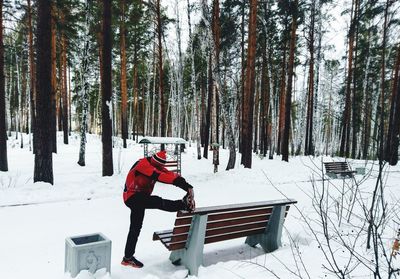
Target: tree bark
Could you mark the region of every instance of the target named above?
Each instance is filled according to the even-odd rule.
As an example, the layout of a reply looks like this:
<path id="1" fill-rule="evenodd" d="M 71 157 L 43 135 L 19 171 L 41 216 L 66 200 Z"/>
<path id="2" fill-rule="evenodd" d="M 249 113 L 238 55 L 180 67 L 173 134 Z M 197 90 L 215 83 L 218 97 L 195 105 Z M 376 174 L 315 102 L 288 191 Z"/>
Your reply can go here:
<path id="1" fill-rule="evenodd" d="M 200 117 L 198 101 L 196 86 L 196 82 L 195 77 L 196 77 L 195 66 L 195 59 L 194 52 L 193 39 L 191 27 L 191 11 L 190 4 L 189 0 L 187 0 L 187 13 L 188 17 L 189 33 L 189 49 L 191 57 L 191 87 L 195 101 L 194 103 L 195 107 L 195 134 L 196 138 L 197 154 L 197 159 L 200 160 L 201 158 L 201 149 L 200 124 Z"/>
<path id="2" fill-rule="evenodd" d="M 314 58 L 315 24 L 316 10 L 315 12 L 316 6 L 316 0 L 312 0 L 311 15 L 311 24 L 309 32 L 309 37 L 308 41 L 310 57 L 309 60 L 309 68 L 308 91 L 307 111 L 306 128 L 305 150 L 304 155 L 314 155 L 313 138 L 313 134 L 314 100 L 314 85 L 315 87 L 314 78 Z"/>
<path id="3" fill-rule="evenodd" d="M 289 140 L 291 117 L 291 106 L 292 88 L 294 68 L 294 59 L 296 43 L 297 18 L 298 14 L 298 0 L 295 0 L 292 7 L 293 11 L 293 16 L 291 30 L 290 44 L 289 57 L 288 74 L 288 78 L 286 94 L 285 109 L 285 122 L 282 143 L 282 161 L 289 161 L 288 155 L 289 157 Z"/>
<path id="4" fill-rule="evenodd" d="M 101 80 L 102 102 L 102 152 L 102 176 L 113 176 L 113 165 L 112 142 L 112 124 L 111 117 L 112 113 L 111 109 L 112 81 L 111 53 L 112 49 L 111 22 L 111 0 L 103 0 L 103 6 L 102 51 L 102 76 Z"/>
<path id="5" fill-rule="evenodd" d="M 28 8 L 27 12 L 28 16 L 28 34 L 29 56 L 29 61 L 30 83 L 30 123 L 31 129 L 30 129 L 32 133 L 35 133 L 35 116 L 36 108 L 35 110 L 36 92 L 36 79 L 35 75 L 36 73 L 34 57 L 33 44 L 33 39 L 32 16 L 32 12 L 31 1 L 27 0 L 27 4 Z M 34 139 L 32 139 L 33 153 L 35 153 L 35 144 Z"/>
<path id="6" fill-rule="evenodd" d="M 57 85 L 57 77 L 56 44 L 56 7 L 54 2 L 52 5 L 51 33 L 51 52 L 52 70 L 52 74 L 51 83 L 52 87 L 51 100 L 51 106 L 52 110 L 51 115 L 51 131 L 53 148 L 52 152 L 57 153 L 57 128 L 56 126 L 57 122 L 56 107 Z"/>
<path id="7" fill-rule="evenodd" d="M 245 86 L 244 89 L 244 106 L 243 113 L 242 150 L 242 163 L 245 168 L 251 168 L 252 164 L 252 149 L 253 127 L 254 94 L 255 86 L 255 63 L 256 41 L 257 7 L 257 0 L 251 0 L 250 3 L 249 29 L 248 46 Z"/>
<path id="8" fill-rule="evenodd" d="M 81 135 L 79 156 L 78 165 L 85 166 L 86 137 L 87 129 L 87 121 L 89 102 L 89 94 L 88 69 L 88 65 L 90 34 L 89 24 L 90 10 L 90 0 L 86 0 L 85 7 L 85 35 L 86 33 L 82 57 L 81 76 L 80 81 L 82 90 L 81 91 L 81 96 L 80 100 L 82 103 L 82 111 L 81 116 L 80 131 Z"/>
<path id="9" fill-rule="evenodd" d="M 380 101 L 381 101 L 379 113 L 380 113 L 380 118 L 379 141 L 379 147 L 378 156 L 381 162 L 384 158 L 384 141 L 385 137 L 384 134 L 385 128 L 384 124 L 385 124 L 384 118 L 385 112 L 385 102 L 386 98 L 385 93 L 386 89 L 385 82 L 386 58 L 386 46 L 388 23 L 388 12 L 391 0 L 387 0 L 384 15 L 384 19 L 383 34 L 381 52 L 382 52 L 381 71 L 381 90 Z"/>
<path id="10" fill-rule="evenodd" d="M 160 0 L 157 0 L 156 5 L 157 28 L 158 48 L 158 54 L 159 86 L 159 90 L 160 113 L 159 111 L 160 118 L 159 116 L 160 122 L 160 136 L 165 138 L 166 134 L 166 117 L 165 113 L 164 92 L 164 86 L 163 79 L 164 81 L 163 65 L 162 42 L 162 28 L 161 13 Z M 162 144 L 161 148 L 164 149 L 164 147 Z"/>
<path id="11" fill-rule="evenodd" d="M 67 76 L 67 40 L 65 34 L 65 32 L 62 28 L 61 33 L 61 74 L 62 72 L 61 81 L 61 86 L 62 114 L 63 139 L 64 144 L 68 144 L 68 137 L 69 133 L 68 122 L 68 99 Z M 64 11 L 61 11 L 61 23 L 64 27 L 65 23 L 65 18 Z"/>
<path id="12" fill-rule="evenodd" d="M 286 68 L 287 60 L 286 62 L 287 49 L 286 51 L 287 43 L 285 39 L 284 44 L 283 51 L 283 55 L 281 67 L 281 78 L 280 83 L 279 104 L 279 113 L 278 124 L 277 151 L 277 155 L 281 155 L 282 146 L 281 141 L 283 133 L 284 128 L 285 116 L 285 112 L 286 80 Z"/>
<path id="13" fill-rule="evenodd" d="M 49 116 L 51 113 L 51 94 L 52 90 L 51 85 L 51 75 L 52 69 L 51 52 L 51 0 L 37 0 L 38 9 L 37 30 L 37 64 L 36 73 L 37 81 L 36 85 L 37 99 L 36 115 L 37 125 L 35 128 L 34 139 L 36 146 L 34 173 L 34 182 L 42 181 L 53 184 L 52 148 L 51 129 L 51 120 Z"/>
<path id="14" fill-rule="evenodd" d="M 123 148 L 127 147 L 128 130 L 127 113 L 127 85 L 126 62 L 126 52 L 125 39 L 126 35 L 125 26 L 125 9 L 126 7 L 125 0 L 121 0 L 120 5 L 121 12 L 120 27 L 120 45 L 121 67 L 121 75 L 120 79 L 121 93 L 121 131 L 123 143 Z"/>
<path id="15" fill-rule="evenodd" d="M 213 87 L 212 66 L 212 55 L 211 52 L 209 56 L 208 69 L 208 92 L 207 105 L 205 126 L 204 133 L 204 140 L 205 140 L 204 144 L 203 157 L 207 159 L 208 157 L 208 150 L 210 139 L 209 140 L 210 135 L 211 109 L 212 103 L 212 99 L 213 93 L 212 95 Z"/>
<path id="16" fill-rule="evenodd" d="M 5 110 L 6 112 L 5 99 L 5 91 L 4 68 L 4 56 L 3 33 L 3 0 L 0 0 L 0 171 L 8 171 L 7 147 L 6 119 Z"/>
<path id="17" fill-rule="evenodd" d="M 351 105 L 351 97 L 352 93 L 351 91 L 351 87 L 353 76 L 353 58 L 354 46 L 355 28 L 357 16 L 357 12 L 358 0 L 354 0 L 352 10 L 352 18 L 349 30 L 349 39 L 348 62 L 348 66 L 347 73 L 348 71 L 346 87 L 345 107 L 343 115 L 342 125 L 342 131 L 340 148 L 339 155 L 342 157 L 349 157 L 350 147 L 350 127 Z"/>
<path id="18" fill-rule="evenodd" d="M 389 122 L 387 136 L 385 152 L 385 160 L 391 165 L 396 165 L 398 160 L 398 147 L 399 141 L 398 137 L 399 127 L 399 120 L 400 112 L 398 111 L 400 107 L 400 97 L 398 94 L 399 74 L 400 68 L 400 44 L 397 51 L 397 57 L 394 69 L 394 76 L 392 86 L 391 104 L 390 111 Z"/>

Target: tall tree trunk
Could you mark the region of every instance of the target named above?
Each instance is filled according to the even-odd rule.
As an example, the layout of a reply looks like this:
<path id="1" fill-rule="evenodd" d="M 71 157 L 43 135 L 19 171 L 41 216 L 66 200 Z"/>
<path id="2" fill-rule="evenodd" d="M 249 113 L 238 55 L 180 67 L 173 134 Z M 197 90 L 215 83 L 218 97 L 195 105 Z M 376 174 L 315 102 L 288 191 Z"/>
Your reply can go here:
<path id="1" fill-rule="evenodd" d="M 392 87 L 391 106 L 388 131 L 387 138 L 385 160 L 389 162 L 389 164 L 393 166 L 397 164 L 398 160 L 399 133 L 400 121 L 400 84 L 399 80 L 400 70 L 400 44 L 399 44 L 397 53 L 397 57 L 394 69 L 394 75 Z"/>
<path id="2" fill-rule="evenodd" d="M 267 124 L 268 110 L 268 106 L 266 102 L 267 96 L 267 76 L 266 41 L 266 34 L 264 34 L 264 38 L 262 42 L 262 58 L 261 79 L 261 83 L 260 88 L 261 92 L 260 109 L 260 117 L 261 121 L 260 126 L 260 152 L 264 158 L 266 156 L 267 148 L 267 130 L 266 128 Z"/>
<path id="3" fill-rule="evenodd" d="M 68 66 L 68 91 L 67 89 L 68 97 L 68 114 L 69 126 L 68 135 L 71 136 L 72 130 L 72 109 L 71 111 L 72 98 L 71 81 L 70 66 Z"/>
<path id="4" fill-rule="evenodd" d="M 136 141 L 138 141 L 139 129 L 139 122 L 138 120 L 140 119 L 139 108 L 138 96 L 139 92 L 138 75 L 138 70 L 137 51 L 135 47 L 134 60 L 134 78 L 133 107 L 133 112 L 131 116 L 132 118 L 133 116 L 133 120 L 132 135 L 134 140 L 136 135 Z M 143 126 L 142 131 L 144 134 L 144 128 Z M 144 104 L 144 95 L 142 101 Z M 144 118 L 144 113 L 143 116 Z"/>
<path id="5" fill-rule="evenodd" d="M 63 134 L 63 138 L 64 144 L 68 144 L 68 137 L 69 133 L 68 122 L 68 99 L 67 76 L 67 40 L 65 34 L 65 32 L 62 28 L 61 33 L 61 71 L 62 75 L 61 80 L 61 86 L 62 112 L 62 118 Z M 61 24 L 64 25 L 65 23 L 65 16 L 64 11 L 61 11 Z"/>
<path id="6" fill-rule="evenodd" d="M 286 62 L 287 49 L 286 51 L 287 43 L 284 39 L 283 55 L 281 67 L 280 91 L 279 96 L 279 114 L 278 125 L 277 150 L 277 154 L 280 155 L 282 150 L 282 137 L 284 128 L 285 118 L 285 112 L 286 80 L 286 68 L 287 60 Z"/>
<path id="7" fill-rule="evenodd" d="M 361 143 L 362 148 L 362 152 L 361 159 L 368 159 L 369 143 L 370 140 L 371 126 L 372 110 L 371 105 L 372 107 L 371 97 L 372 93 L 369 87 L 370 86 L 369 82 L 370 78 L 369 77 L 371 60 L 370 49 L 371 41 L 370 43 L 371 35 L 371 29 L 368 25 L 368 32 L 367 37 L 368 39 L 366 53 L 366 61 L 367 59 L 363 83 L 363 88 L 362 92 L 363 98 L 363 117 L 364 121 L 363 125 Z"/>
<path id="8" fill-rule="evenodd" d="M 158 54 L 159 86 L 159 99 L 160 105 L 159 109 L 160 109 L 159 113 L 160 125 L 160 136 L 165 138 L 166 134 L 166 117 L 165 113 L 164 90 L 164 86 L 163 82 L 164 78 L 163 69 L 163 65 L 162 42 L 162 28 L 161 13 L 160 0 L 157 0 L 156 5 L 157 28 L 158 48 Z M 164 149 L 164 145 L 160 148 Z"/>
<path id="9" fill-rule="evenodd" d="M 253 146 L 253 153 L 254 151 L 257 155 L 258 154 L 259 148 L 259 123 L 260 103 L 260 88 L 258 80 L 256 83 L 255 81 L 255 93 L 254 108 L 253 121 L 254 125 Z"/>
<path id="10" fill-rule="evenodd" d="M 27 117 L 26 113 L 27 103 L 27 75 L 26 77 L 27 70 L 26 66 L 27 66 L 24 60 L 22 60 L 21 63 L 21 117 L 22 115 L 21 120 L 22 120 L 21 125 L 21 133 L 25 131 L 27 131 L 27 123 L 26 121 Z M 21 148 L 23 148 L 23 143 L 21 142 Z M 21 136 L 21 140 L 22 140 L 22 134 Z"/>
<path id="11" fill-rule="evenodd" d="M 3 33 L 3 0 L 0 0 L 0 171 L 8 171 L 7 148 L 7 144 L 6 121 L 6 117 L 5 113 L 6 109 L 5 102 L 5 91 L 4 68 L 4 56 Z"/>
<path id="12" fill-rule="evenodd" d="M 211 113 L 212 99 L 213 93 L 212 95 L 213 87 L 212 66 L 212 55 L 210 52 L 209 56 L 208 69 L 208 90 L 207 107 L 206 116 L 204 137 L 205 141 L 204 146 L 203 157 L 207 159 L 208 157 L 208 150 L 210 139 L 209 140 L 210 135 Z"/>
<path id="13" fill-rule="evenodd" d="M 78 165 L 85 166 L 86 137 L 87 129 L 87 121 L 89 102 L 89 86 L 88 77 L 89 71 L 88 64 L 90 36 L 89 22 L 90 12 L 90 0 L 86 0 L 85 7 L 85 35 L 86 33 L 82 56 L 81 75 L 80 81 L 82 90 L 81 91 L 81 96 L 80 100 L 82 103 L 82 111 L 81 116 L 80 131 L 81 135 L 79 156 Z"/>
<path id="14" fill-rule="evenodd" d="M 200 129 L 201 139 L 201 146 L 203 147 L 205 146 L 206 138 L 205 140 L 206 120 L 206 82 L 204 77 L 204 73 L 201 73 L 201 83 L 200 87 L 201 93 L 201 125 Z"/>
<path id="15" fill-rule="evenodd" d="M 228 141 L 229 153 L 229 157 L 227 166 L 226 170 L 232 169 L 234 167 L 236 159 L 236 148 L 233 129 L 229 112 L 230 105 L 228 100 L 227 95 L 223 90 L 224 90 L 223 84 L 219 68 L 219 62 L 218 58 L 219 52 L 219 39 L 217 42 L 210 32 L 207 32 L 208 45 L 210 46 L 211 52 L 210 63 L 212 71 L 213 77 L 216 79 L 211 79 L 211 86 L 214 86 L 217 93 L 218 93 L 221 100 L 222 110 L 222 114 L 224 118 L 226 125 Z M 211 23 L 207 20 L 208 10 L 207 1 L 203 0 L 202 3 L 203 16 L 207 29 L 211 29 Z M 216 26 L 212 28 L 220 28 L 216 24 Z"/>
<path id="16" fill-rule="evenodd" d="M 385 123 L 384 118 L 385 112 L 386 90 L 385 81 L 386 59 L 387 32 L 388 26 L 388 12 L 391 0 L 387 0 L 385 10 L 384 17 L 383 34 L 381 52 L 382 52 L 381 71 L 381 82 L 380 80 L 381 90 L 380 101 L 381 101 L 379 110 L 380 116 L 379 142 L 379 148 L 378 155 L 381 162 L 384 158 L 384 133 L 385 129 L 384 125 Z"/>
<path id="17" fill-rule="evenodd" d="M 34 57 L 33 44 L 33 39 L 32 16 L 32 11 L 31 0 L 27 0 L 27 4 L 28 8 L 27 12 L 28 16 L 28 34 L 29 56 L 29 61 L 30 83 L 30 120 L 31 132 L 35 134 L 35 119 L 36 119 L 35 115 L 36 109 L 35 110 L 36 94 L 36 79 L 35 75 L 36 73 Z M 36 151 L 34 139 L 32 139 L 33 153 L 37 152 Z"/>
<path id="18" fill-rule="evenodd" d="M 314 100 L 314 89 L 315 85 L 314 80 L 314 54 L 315 28 L 316 6 L 316 0 L 312 0 L 311 13 L 311 23 L 309 33 L 308 46 L 310 55 L 309 62 L 309 68 L 308 91 L 307 112 L 306 129 L 305 150 L 304 155 L 314 155 L 313 138 L 313 134 Z"/>
<path id="19" fill-rule="evenodd" d="M 112 38 L 111 33 L 111 0 L 103 0 L 103 6 L 102 51 L 102 76 L 101 80 L 102 102 L 102 141 L 103 149 L 102 176 L 113 176 L 113 165 L 112 142 L 112 125 L 111 116 L 112 114 L 111 109 L 112 103 L 111 99 L 112 91 L 112 77 L 111 56 L 112 46 L 111 42 Z"/>
<path id="20" fill-rule="evenodd" d="M 341 141 L 339 155 L 342 157 L 349 157 L 350 145 L 350 127 L 351 105 L 351 97 L 352 93 L 351 90 L 351 86 L 353 78 L 353 55 L 354 51 L 355 31 L 357 16 L 357 12 L 358 0 L 353 0 L 352 10 L 351 15 L 351 22 L 349 30 L 349 38 L 348 61 L 348 67 L 347 71 L 348 73 L 347 78 L 346 89 L 345 106 L 343 116 L 342 124 Z"/>
<path id="21" fill-rule="evenodd" d="M 244 113 L 244 98 L 245 92 L 244 94 L 245 88 L 245 69 L 246 65 L 245 56 L 245 5 L 246 1 L 242 1 L 241 6 L 241 82 L 239 100 L 240 98 L 239 123 L 240 123 L 239 128 L 239 152 L 243 154 L 243 121 L 242 121 Z"/>
<path id="22" fill-rule="evenodd" d="M 53 148 L 52 152 L 57 153 L 57 130 L 56 123 L 57 125 L 56 118 L 57 120 L 56 109 L 57 84 L 57 64 L 56 57 L 57 59 L 56 50 L 56 16 L 57 18 L 56 12 L 56 8 L 55 3 L 52 4 L 51 37 L 51 52 L 52 70 L 52 74 L 51 83 L 52 87 L 51 102 L 51 110 L 52 108 L 51 116 L 51 131 Z"/>
<path id="23" fill-rule="evenodd" d="M 120 79 L 121 93 L 121 130 L 123 142 L 123 148 L 127 147 L 126 141 L 128 137 L 128 133 L 127 110 L 127 85 L 126 62 L 126 52 L 125 39 L 126 35 L 125 26 L 125 6 L 126 8 L 125 0 L 121 0 L 120 5 L 121 12 L 120 33 L 120 44 L 121 66 L 121 75 Z"/>
<path id="24" fill-rule="evenodd" d="M 201 145 L 200 130 L 200 117 L 197 92 L 196 87 L 196 83 L 195 76 L 196 78 L 195 65 L 195 61 L 193 41 L 191 26 L 191 11 L 190 4 L 189 0 L 187 0 L 187 12 L 188 16 L 189 34 L 189 47 L 191 58 L 191 87 L 195 101 L 195 128 L 197 151 L 197 159 L 200 160 L 201 158 L 201 148 L 200 143 Z"/>
<path id="25" fill-rule="evenodd" d="M 212 32 L 214 45 L 213 50 L 213 60 L 212 58 L 213 66 L 213 81 L 212 79 L 213 84 L 211 93 L 212 93 L 211 119 L 211 145 L 219 143 L 218 136 L 218 119 L 217 121 L 218 115 L 218 98 L 217 94 L 219 94 L 218 90 L 222 90 L 222 87 L 218 87 L 215 81 L 216 76 L 220 74 L 220 39 L 221 35 L 220 28 L 220 13 L 219 0 L 213 0 L 212 13 Z"/>
<path id="26" fill-rule="evenodd" d="M 247 63 L 246 68 L 246 75 L 244 93 L 244 108 L 243 113 L 242 150 L 242 163 L 245 168 L 251 168 L 252 164 L 252 148 L 253 126 L 254 93 L 255 87 L 255 63 L 256 41 L 257 8 L 257 0 L 250 0 L 249 32 L 248 43 Z"/>
<path id="27" fill-rule="evenodd" d="M 282 143 L 282 161 L 289 161 L 288 155 L 289 157 L 289 140 L 291 117 L 291 104 L 292 90 L 294 67 L 294 59 L 296 43 L 297 18 L 298 14 L 298 0 L 295 0 L 292 8 L 293 16 L 291 29 L 290 46 L 289 55 L 288 74 L 288 78 L 286 94 L 285 109 L 285 122 Z"/>
<path id="28" fill-rule="evenodd" d="M 357 87 L 357 80 L 358 78 L 357 73 L 358 73 L 357 69 L 358 61 L 359 27 L 359 21 L 358 19 L 360 11 L 360 6 L 358 2 L 356 13 L 357 17 L 355 23 L 355 36 L 354 59 L 354 65 L 352 83 L 353 83 L 352 102 L 352 129 L 351 154 L 351 158 L 356 158 L 357 154 L 357 144 L 359 129 L 360 115 L 361 113 L 359 103 L 361 103 L 359 99 L 359 93 Z"/>
<path id="29" fill-rule="evenodd" d="M 51 91 L 52 93 L 51 80 L 52 64 L 50 51 L 51 49 L 51 0 L 38 0 L 37 39 L 37 66 L 36 71 L 37 82 L 36 86 L 37 98 L 36 114 L 37 126 L 35 127 L 34 140 L 36 147 L 34 170 L 34 182 L 42 181 L 53 184 L 52 144 L 51 133 L 51 120 L 49 116 L 51 113 Z"/>

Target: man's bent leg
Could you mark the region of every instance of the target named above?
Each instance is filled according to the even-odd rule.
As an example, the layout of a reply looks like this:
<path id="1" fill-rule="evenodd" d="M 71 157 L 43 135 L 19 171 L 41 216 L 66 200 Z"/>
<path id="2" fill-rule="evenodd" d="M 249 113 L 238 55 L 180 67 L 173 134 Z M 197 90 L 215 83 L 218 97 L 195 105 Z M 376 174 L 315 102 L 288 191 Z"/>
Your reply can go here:
<path id="1" fill-rule="evenodd" d="M 182 200 L 177 200 L 173 201 L 173 200 L 162 199 L 161 197 L 157 196 L 149 196 L 149 197 L 146 202 L 145 207 L 149 209 L 159 209 L 165 211 L 172 212 L 176 212 L 180 210 L 184 210 L 185 209 L 185 205 Z"/>

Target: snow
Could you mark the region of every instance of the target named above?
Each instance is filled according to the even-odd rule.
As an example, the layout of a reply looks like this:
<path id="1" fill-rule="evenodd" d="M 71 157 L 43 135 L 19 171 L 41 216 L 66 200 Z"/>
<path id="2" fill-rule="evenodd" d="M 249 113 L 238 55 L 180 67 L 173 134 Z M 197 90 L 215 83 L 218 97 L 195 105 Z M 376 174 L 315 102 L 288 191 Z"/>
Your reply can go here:
<path id="1" fill-rule="evenodd" d="M 58 154 L 53 155 L 54 173 L 54 186 L 46 183 L 33 183 L 33 156 L 27 147 L 20 149 L 17 140 L 9 140 L 8 156 L 10 172 L 0 173 L 0 278 L 68 279 L 70 274 L 64 274 L 65 237 L 101 232 L 112 241 L 111 274 L 99 269 L 94 276 L 83 270 L 76 278 L 83 279 L 94 278 L 107 279 L 144 278 L 148 279 L 165 278 L 184 278 L 189 275 L 185 267 L 172 265 L 168 259 L 169 253 L 159 241 L 152 241 L 153 231 L 172 229 L 175 214 L 156 210 L 147 210 L 141 234 L 138 242 L 136 256 L 146 265 L 141 270 L 120 266 L 129 225 L 129 209 L 123 204 L 122 193 L 125 177 L 132 164 L 143 155 L 143 146 L 129 140 L 127 149 L 120 149 L 118 141 L 114 150 L 114 175 L 110 177 L 101 177 L 101 140 L 99 136 L 88 135 L 85 168 L 77 165 L 79 150 L 79 138 L 76 134 L 70 137 L 70 145 L 62 145 L 62 134 L 59 134 Z M 329 266 L 305 218 L 310 221 L 312 226 L 318 230 L 317 221 L 311 198 L 313 191 L 311 179 L 315 179 L 315 186 L 320 187 L 320 180 L 322 160 L 332 160 L 332 158 L 292 157 L 289 163 L 281 161 L 278 155 L 273 160 L 263 159 L 254 154 L 252 169 L 246 169 L 239 165 L 240 160 L 238 156 L 235 170 L 224 171 L 228 158 L 228 150 L 221 149 L 219 173 L 213 173 L 212 158 L 197 160 L 196 145 L 192 143 L 182 155 L 182 174 L 194 187 L 197 207 L 211 206 L 288 198 L 296 199 L 299 203 L 291 207 L 285 221 L 282 238 L 282 247 L 272 253 L 265 254 L 260 247 L 252 248 L 244 244 L 244 238 L 237 239 L 205 245 L 204 264 L 199 270 L 198 278 L 299 278 L 295 273 L 305 278 L 335 278 L 322 266 Z M 363 192 L 372 192 L 377 174 L 377 162 L 349 161 L 352 167 L 366 165 L 368 176 L 356 176 L 356 181 L 365 180 L 361 187 Z M 397 185 L 400 180 L 400 167 L 388 168 L 385 178 L 389 206 L 394 204 L 399 193 Z M 174 186 L 157 183 L 153 194 L 172 199 L 180 199 L 184 193 Z M 398 227 L 395 215 L 388 223 L 388 229 L 382 234 L 385 247 L 390 251 Z M 356 275 L 360 278 L 371 278 L 369 270 L 361 265 L 357 267 Z M 343 221 L 342 229 L 344 234 L 353 228 Z M 349 256 L 343 250 L 343 257 L 339 259 L 341 265 Z M 334 182 L 339 190 L 344 185 L 340 179 Z M 371 256 L 361 248 L 367 258 Z"/>
<path id="2" fill-rule="evenodd" d="M 140 141 L 141 143 L 160 144 L 162 143 L 167 144 L 185 144 L 187 143 L 184 139 L 175 137 L 145 137 Z"/>

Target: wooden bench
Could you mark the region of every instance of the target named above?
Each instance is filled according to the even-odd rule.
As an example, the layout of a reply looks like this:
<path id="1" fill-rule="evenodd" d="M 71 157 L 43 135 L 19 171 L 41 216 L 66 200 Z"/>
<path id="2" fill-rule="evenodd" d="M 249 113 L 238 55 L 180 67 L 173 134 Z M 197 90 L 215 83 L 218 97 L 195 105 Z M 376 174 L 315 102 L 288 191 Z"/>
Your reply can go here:
<path id="1" fill-rule="evenodd" d="M 247 237 L 245 243 L 253 247 L 260 243 L 265 252 L 271 252 L 277 249 L 281 246 L 281 238 L 283 223 L 291 204 L 297 203 L 297 201 L 289 199 L 279 200 L 260 202 L 198 208 L 192 213 L 185 211 L 179 211 L 176 218 L 174 228 L 170 230 L 155 232 L 153 236 L 153 240 L 160 240 L 165 247 L 171 252 L 170 259 L 173 264 L 182 264 L 188 268 L 190 274 L 197 275 L 199 266 L 203 264 L 203 252 L 204 244 L 212 243 L 242 237 Z"/>
<path id="2" fill-rule="evenodd" d="M 323 163 L 325 167 L 327 176 L 334 179 L 339 177 L 339 176 L 343 178 L 347 177 L 352 178 L 354 174 L 356 171 L 351 170 L 348 163 L 346 162 L 323 162 Z"/>

